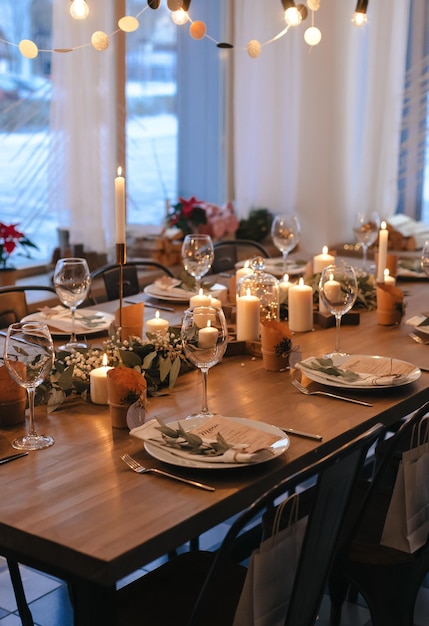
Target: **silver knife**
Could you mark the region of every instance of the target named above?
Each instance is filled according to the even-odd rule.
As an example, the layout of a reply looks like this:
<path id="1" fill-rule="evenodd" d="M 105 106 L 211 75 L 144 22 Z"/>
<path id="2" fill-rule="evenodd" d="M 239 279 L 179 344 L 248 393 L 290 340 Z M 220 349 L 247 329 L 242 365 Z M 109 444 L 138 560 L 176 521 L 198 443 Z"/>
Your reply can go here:
<path id="1" fill-rule="evenodd" d="M 19 453 L 0 458 L 0 464 L 3 464 L 14 460 L 28 455 L 28 452 L 23 452 Z"/>
<path id="2" fill-rule="evenodd" d="M 297 436 L 314 440 L 321 441 L 322 441 L 323 437 L 322 435 L 314 434 L 301 431 L 293 429 L 294 428 L 286 428 L 280 427 L 280 429 L 286 433 Z"/>

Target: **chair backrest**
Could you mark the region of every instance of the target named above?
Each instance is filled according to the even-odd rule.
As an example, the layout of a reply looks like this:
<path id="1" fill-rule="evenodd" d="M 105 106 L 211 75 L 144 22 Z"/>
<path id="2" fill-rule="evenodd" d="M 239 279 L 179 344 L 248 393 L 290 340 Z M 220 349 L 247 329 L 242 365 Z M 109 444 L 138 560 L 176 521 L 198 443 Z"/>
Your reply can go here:
<path id="1" fill-rule="evenodd" d="M 214 583 L 222 577 L 222 569 L 237 537 L 254 518 L 270 507 L 275 500 L 291 492 L 300 484 L 317 476 L 315 495 L 311 502 L 306 529 L 285 621 L 285 626 L 310 625 L 316 620 L 328 574 L 345 513 L 355 484 L 364 462 L 368 449 L 384 430 L 384 425 L 378 424 L 338 450 L 279 483 L 259 498 L 243 513 L 235 520 L 223 541 L 200 595 L 188 626 L 194 626 L 198 624 Z M 285 563 L 286 569 L 290 565 Z"/>
<path id="2" fill-rule="evenodd" d="M 51 286 L 27 285 L 13 285 L 0 288 L 0 327 L 5 328 L 11 324 L 19 321 L 29 313 L 29 309 L 26 294 L 27 291 L 35 291 L 55 293 L 55 289 Z"/>
<path id="3" fill-rule="evenodd" d="M 218 273 L 233 269 L 238 261 L 258 256 L 266 258 L 270 256 L 268 252 L 263 245 L 258 242 L 250 240 L 225 240 L 214 243 L 214 260 L 212 266 L 212 273 Z"/>
<path id="4" fill-rule="evenodd" d="M 141 270 L 158 270 L 171 277 L 175 276 L 167 267 L 155 261 L 149 260 L 147 261 L 136 261 L 125 263 L 122 270 L 123 290 L 123 296 L 126 297 L 139 293 L 141 289 L 138 272 Z M 95 279 L 101 277 L 104 282 L 106 297 L 108 301 L 119 299 L 120 287 L 120 265 L 116 264 L 107 264 L 91 272 L 91 284 L 90 299 L 95 303 L 104 299 L 96 297 L 92 284 Z"/>

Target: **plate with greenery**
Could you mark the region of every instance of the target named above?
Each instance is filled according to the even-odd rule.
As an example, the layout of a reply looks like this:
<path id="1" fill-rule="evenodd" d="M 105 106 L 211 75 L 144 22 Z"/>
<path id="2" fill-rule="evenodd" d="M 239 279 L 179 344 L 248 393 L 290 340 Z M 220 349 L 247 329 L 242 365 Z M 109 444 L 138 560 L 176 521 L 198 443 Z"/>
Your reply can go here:
<path id="1" fill-rule="evenodd" d="M 417 380 L 421 375 L 421 370 L 416 366 L 405 361 L 388 357 L 364 355 L 339 355 L 320 357 L 310 357 L 296 364 L 297 368 L 304 372 L 309 379 L 322 384 L 334 387 L 362 389 L 388 388 L 408 384 Z"/>

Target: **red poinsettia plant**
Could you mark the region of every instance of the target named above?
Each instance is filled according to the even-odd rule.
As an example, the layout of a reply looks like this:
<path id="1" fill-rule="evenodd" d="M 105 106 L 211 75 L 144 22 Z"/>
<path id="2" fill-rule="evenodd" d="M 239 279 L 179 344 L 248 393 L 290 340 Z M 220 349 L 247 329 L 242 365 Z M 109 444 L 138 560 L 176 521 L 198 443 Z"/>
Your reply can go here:
<path id="1" fill-rule="evenodd" d="M 221 206 L 199 200 L 195 196 L 188 199 L 180 198 L 176 204 L 171 206 L 167 218 L 167 222 L 168 226 L 178 228 L 184 235 L 193 233 L 208 234 L 214 239 L 218 239 L 228 235 L 233 235 L 238 228 L 239 222 L 236 216 L 232 202 L 229 202 Z"/>
<path id="2" fill-rule="evenodd" d="M 0 223 L 0 269 L 16 269 L 9 264 L 11 255 L 20 247 L 23 251 L 24 255 L 28 258 L 31 257 L 29 250 L 30 248 L 37 249 L 37 246 L 32 242 L 20 231 L 16 228 L 18 224 L 7 225 L 1 222 Z"/>

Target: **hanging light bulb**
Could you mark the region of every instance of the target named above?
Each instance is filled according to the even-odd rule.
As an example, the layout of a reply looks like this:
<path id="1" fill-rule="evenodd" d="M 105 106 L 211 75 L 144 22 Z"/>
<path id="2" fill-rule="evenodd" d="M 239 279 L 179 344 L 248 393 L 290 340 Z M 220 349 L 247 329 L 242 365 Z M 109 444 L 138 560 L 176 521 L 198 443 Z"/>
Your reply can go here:
<path id="1" fill-rule="evenodd" d="M 302 19 L 301 13 L 293 0 L 281 0 L 282 2 L 283 8 L 285 12 L 285 20 L 287 25 L 292 27 L 297 26 L 301 23 Z"/>
<path id="2" fill-rule="evenodd" d="M 71 0 L 70 13 L 73 18 L 77 20 L 82 20 L 87 18 L 89 13 L 89 8 L 87 4 L 86 0 Z"/>
<path id="3" fill-rule="evenodd" d="M 356 7 L 355 12 L 352 17 L 352 23 L 357 27 L 364 26 L 367 22 L 367 17 L 366 13 L 368 5 L 369 0 L 358 0 Z"/>
<path id="4" fill-rule="evenodd" d="M 177 25 L 182 25 L 186 23 L 189 19 L 189 17 L 188 13 L 181 8 L 180 9 L 171 13 L 171 17 L 173 22 Z"/>

